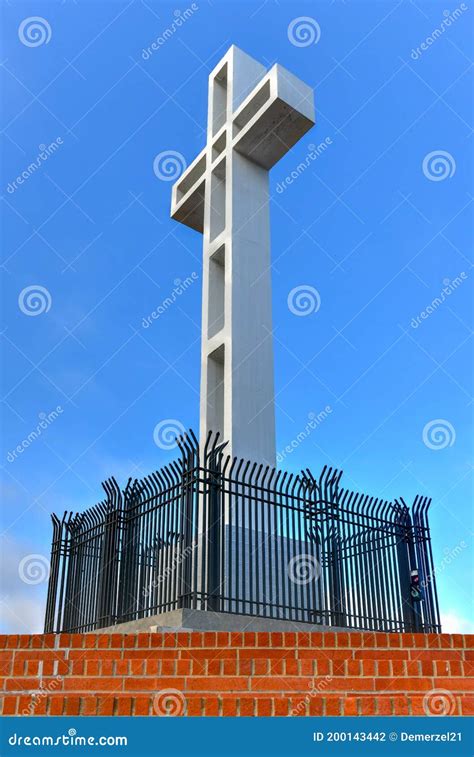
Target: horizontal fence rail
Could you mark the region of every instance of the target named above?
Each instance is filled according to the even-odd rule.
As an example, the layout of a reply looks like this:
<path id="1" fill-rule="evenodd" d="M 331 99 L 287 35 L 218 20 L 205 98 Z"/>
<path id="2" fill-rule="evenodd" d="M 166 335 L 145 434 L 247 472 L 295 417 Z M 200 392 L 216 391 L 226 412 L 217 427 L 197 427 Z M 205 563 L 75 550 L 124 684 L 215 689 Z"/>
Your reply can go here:
<path id="1" fill-rule="evenodd" d="M 106 499 L 81 514 L 64 513 L 61 519 L 53 515 L 53 536 L 44 632 L 85 632 L 182 608 L 257 616 L 332 627 L 384 631 L 441 632 L 434 568 L 427 514 L 431 500 L 418 496 L 410 509 L 402 498 L 391 502 L 341 488 L 342 472 L 325 466 L 318 479 L 308 470 L 295 474 L 228 456 L 218 434 L 210 434 L 202 449 L 192 431 L 177 440 L 181 458 L 142 479 L 130 480 L 122 490 L 113 477 L 103 484 Z"/>

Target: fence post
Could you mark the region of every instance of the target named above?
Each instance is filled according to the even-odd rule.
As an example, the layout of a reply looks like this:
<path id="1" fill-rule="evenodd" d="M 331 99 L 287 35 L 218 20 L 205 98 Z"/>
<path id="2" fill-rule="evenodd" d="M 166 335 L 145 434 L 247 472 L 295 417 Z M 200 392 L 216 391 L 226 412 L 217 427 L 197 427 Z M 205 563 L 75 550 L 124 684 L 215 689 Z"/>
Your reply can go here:
<path id="1" fill-rule="evenodd" d="M 222 510 L 222 484 L 219 452 L 214 450 L 208 459 L 206 475 L 208 490 L 208 501 L 209 511 L 207 532 L 204 536 L 207 541 L 207 553 L 208 557 L 207 574 L 207 609 L 217 612 L 221 610 L 221 585 L 220 554 L 221 550 L 220 537 Z"/>
<path id="2" fill-rule="evenodd" d="M 193 552 L 191 548 L 195 523 L 194 512 L 194 499 L 195 491 L 199 494 L 199 445 L 193 436 L 189 439 L 186 435 L 177 441 L 182 455 L 181 467 L 180 531 L 181 537 L 180 543 L 181 551 L 178 567 L 177 596 L 177 605 L 180 609 L 196 607 L 196 576 L 194 576 L 194 588 L 193 584 Z"/>
<path id="3" fill-rule="evenodd" d="M 399 531 L 396 546 L 399 570 L 400 592 L 400 596 L 403 622 L 403 627 L 402 631 L 420 632 L 422 629 L 419 614 L 415 609 L 413 600 L 411 594 L 411 580 L 410 571 L 415 563 L 415 557 L 412 522 L 409 511 L 402 499 L 402 506 L 395 500 L 395 505 L 399 507 L 399 516 L 395 521 L 399 528 Z"/>
<path id="4" fill-rule="evenodd" d="M 67 514 L 66 512 L 61 522 L 54 513 L 51 515 L 53 526 L 53 536 L 51 549 L 50 566 L 45 616 L 44 633 L 55 633 L 55 621 L 57 618 L 56 631 L 60 631 L 60 606 L 58 602 L 58 586 L 60 574 L 61 555 L 66 560 L 65 553 L 63 536 L 64 520 Z"/>
<path id="5" fill-rule="evenodd" d="M 422 607 L 423 621 L 423 631 L 433 633 L 441 633 L 441 628 L 436 583 L 436 571 L 434 565 L 432 552 L 430 532 L 428 527 L 427 512 L 431 503 L 431 498 L 418 496 L 415 499 L 412 509 L 413 527 L 417 560 L 416 566 L 420 574 L 423 597 Z"/>
<path id="6" fill-rule="evenodd" d="M 63 619 L 63 630 L 76 630 L 78 619 L 75 604 L 75 598 L 77 591 L 76 587 L 80 585 L 80 573 L 77 556 L 78 549 L 77 544 L 77 532 L 78 528 L 77 524 L 81 522 L 81 516 L 77 514 L 69 517 L 65 524 L 66 532 L 64 542 L 64 549 L 65 557 L 62 568 L 62 583 L 60 603 L 62 607 Z"/>
<path id="7" fill-rule="evenodd" d="M 117 588 L 119 580 L 119 554 L 121 519 L 121 512 L 122 496 L 116 480 L 112 478 L 103 483 L 103 487 L 107 495 L 106 511 L 103 524 L 102 552 L 99 573 L 98 598 L 96 624 L 99 629 L 115 624 L 117 617 Z"/>
<path id="8" fill-rule="evenodd" d="M 339 511 L 340 501 L 338 486 L 342 472 L 329 470 L 324 479 L 324 488 L 323 499 L 326 503 L 328 530 L 328 567 L 331 609 L 331 626 L 346 627 L 346 622 L 343 601 L 343 581 L 340 551 L 341 536 L 340 529 L 340 515 Z"/>
<path id="9" fill-rule="evenodd" d="M 420 603 L 414 600 L 411 592 L 412 580 L 411 571 L 417 568 L 414 533 L 411 517 L 408 514 L 407 535 L 407 545 L 409 564 L 409 573 L 406 592 L 409 596 L 409 601 L 411 605 L 415 633 L 419 633 L 423 632 L 423 626 Z"/>

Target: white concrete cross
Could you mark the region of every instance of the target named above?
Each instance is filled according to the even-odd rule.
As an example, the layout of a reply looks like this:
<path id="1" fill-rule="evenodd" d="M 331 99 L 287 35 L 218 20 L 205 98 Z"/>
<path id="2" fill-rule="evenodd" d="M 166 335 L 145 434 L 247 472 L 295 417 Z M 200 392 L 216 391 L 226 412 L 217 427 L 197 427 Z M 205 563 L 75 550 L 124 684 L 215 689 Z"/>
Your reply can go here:
<path id="1" fill-rule="evenodd" d="M 275 465 L 274 379 L 271 298 L 269 170 L 314 124 L 314 101 L 312 89 L 276 63 L 267 73 L 264 66 L 233 45 L 209 76 L 207 145 L 173 186 L 171 217 L 203 234 L 203 287 L 200 422 L 201 443 L 207 436 L 208 430 L 218 431 L 229 444 L 230 455 Z"/>

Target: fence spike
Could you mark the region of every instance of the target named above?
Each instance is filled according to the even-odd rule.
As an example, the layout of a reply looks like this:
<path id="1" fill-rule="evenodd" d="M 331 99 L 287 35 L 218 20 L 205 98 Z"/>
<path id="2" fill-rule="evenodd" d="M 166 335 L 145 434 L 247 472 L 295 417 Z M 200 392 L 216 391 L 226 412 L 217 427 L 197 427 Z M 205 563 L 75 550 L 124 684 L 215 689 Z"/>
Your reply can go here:
<path id="1" fill-rule="evenodd" d="M 213 432 L 209 429 L 205 443 L 204 450 L 204 460 L 207 461 L 208 457 L 208 451 L 212 436 L 213 436 Z"/>
<path id="2" fill-rule="evenodd" d="M 243 459 L 241 458 L 239 459 L 236 457 L 235 456 L 233 464 L 234 466 L 238 459 L 238 466 L 236 472 L 236 477 L 238 478 L 240 475 L 242 467 L 244 463 Z"/>
<path id="3" fill-rule="evenodd" d="M 147 499 L 153 499 L 156 495 L 156 487 L 152 478 L 151 475 L 143 477 L 143 484 L 144 490 L 147 494 Z"/>
<path id="4" fill-rule="evenodd" d="M 191 438 L 195 452 L 199 457 L 199 441 L 191 428 L 188 433 Z"/>
<path id="5" fill-rule="evenodd" d="M 294 479 L 295 475 L 294 473 L 289 473 L 285 483 L 285 495 L 288 495 L 291 486 Z"/>
<path id="6" fill-rule="evenodd" d="M 187 432 L 180 437 L 183 449 L 185 450 L 187 457 L 194 456 L 195 452 L 194 446 L 188 432 Z"/>
<path id="7" fill-rule="evenodd" d="M 166 480 L 163 475 L 161 471 L 155 471 L 152 475 L 158 487 L 158 488 L 160 495 L 164 490 L 166 487 Z"/>

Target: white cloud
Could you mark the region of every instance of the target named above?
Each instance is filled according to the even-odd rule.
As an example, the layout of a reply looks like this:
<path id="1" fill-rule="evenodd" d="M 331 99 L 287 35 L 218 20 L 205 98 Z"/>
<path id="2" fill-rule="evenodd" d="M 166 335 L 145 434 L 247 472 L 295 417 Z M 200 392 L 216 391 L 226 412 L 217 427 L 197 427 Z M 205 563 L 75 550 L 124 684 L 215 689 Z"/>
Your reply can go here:
<path id="1" fill-rule="evenodd" d="M 44 624 L 44 617 L 47 587 L 46 573 L 44 579 L 39 583 L 35 582 L 39 574 L 34 573 L 30 576 L 32 583 L 21 579 L 20 566 L 22 559 L 33 555 L 35 563 L 37 556 L 31 541 L 22 541 L 3 538 L 0 546 L 1 560 L 0 605 L 0 632 L 9 634 L 14 633 L 26 634 L 42 632 Z M 44 559 L 44 564 L 48 563 L 48 557 L 39 555 Z M 43 563 L 38 566 L 42 569 Z"/>
<path id="2" fill-rule="evenodd" d="M 448 610 L 450 611 L 441 614 L 441 625 L 443 633 L 469 634 L 474 633 L 474 622 L 467 618 L 460 615 L 453 610 Z"/>
<path id="3" fill-rule="evenodd" d="M 0 617 L 0 626 L 3 633 L 11 634 L 12 633 L 26 634 L 35 633 L 43 633 L 44 627 L 44 603 L 31 599 L 20 597 L 13 598 L 8 596 L 1 598 Z"/>

